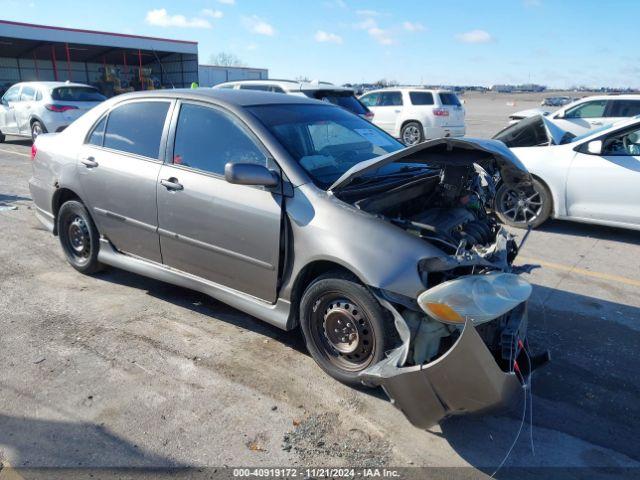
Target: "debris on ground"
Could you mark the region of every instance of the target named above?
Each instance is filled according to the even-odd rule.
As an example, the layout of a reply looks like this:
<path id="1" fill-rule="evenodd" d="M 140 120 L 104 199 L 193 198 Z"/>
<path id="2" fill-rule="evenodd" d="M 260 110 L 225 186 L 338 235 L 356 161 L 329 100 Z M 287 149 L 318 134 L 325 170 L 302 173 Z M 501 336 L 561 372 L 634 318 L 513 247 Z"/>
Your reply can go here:
<path id="1" fill-rule="evenodd" d="M 346 464 L 364 467 L 382 467 L 388 464 L 391 457 L 390 445 L 380 437 L 368 433 L 358 428 L 345 429 L 345 428 L 337 413 L 330 412 L 319 414 L 314 414 L 302 420 L 293 422 L 295 428 L 283 436 L 282 450 L 287 451 L 293 450 L 300 455 L 302 461 L 317 461 L 319 455 L 327 459 L 338 459 Z"/>

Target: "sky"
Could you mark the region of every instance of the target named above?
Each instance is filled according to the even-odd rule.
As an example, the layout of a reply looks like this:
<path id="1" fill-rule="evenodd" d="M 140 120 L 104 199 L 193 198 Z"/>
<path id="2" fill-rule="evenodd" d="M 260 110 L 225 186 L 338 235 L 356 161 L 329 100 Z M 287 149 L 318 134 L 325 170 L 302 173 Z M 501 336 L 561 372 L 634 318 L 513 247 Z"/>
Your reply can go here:
<path id="1" fill-rule="evenodd" d="M 397 0 L 393 1 L 327 0 L 187 0 L 87 0 L 83 2 L 68 0 L 0 0 L 0 19 L 198 41 L 200 63 L 205 63 L 217 52 L 233 53 L 247 66 L 268 68 L 271 78 L 306 78 L 342 83 L 373 82 L 384 78 L 406 84 L 490 85 L 504 83 L 537 83 L 561 89 L 579 85 L 640 88 L 640 1 L 636 0 L 446 0 Z"/>

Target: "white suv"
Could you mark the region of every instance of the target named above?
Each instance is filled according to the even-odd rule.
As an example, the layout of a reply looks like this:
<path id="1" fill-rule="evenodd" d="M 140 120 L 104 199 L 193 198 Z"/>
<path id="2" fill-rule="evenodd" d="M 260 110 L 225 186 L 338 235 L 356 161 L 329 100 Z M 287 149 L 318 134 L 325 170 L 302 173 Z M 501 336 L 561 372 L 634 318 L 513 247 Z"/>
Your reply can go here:
<path id="1" fill-rule="evenodd" d="M 404 87 L 400 88 L 389 88 L 370 91 L 360 97 L 360 101 L 374 112 L 373 123 L 395 137 L 400 139 L 407 145 L 414 145 L 425 140 L 443 137 L 460 137 L 465 135 L 465 111 L 455 93 L 444 90 L 430 90 L 417 87 Z"/>
<path id="2" fill-rule="evenodd" d="M 84 84 L 64 82 L 23 82 L 11 86 L 5 93 L 0 101 L 0 142 L 3 142 L 6 134 L 36 138 L 40 133 L 55 132 L 60 132 L 85 112 L 106 99 L 96 88 Z"/>
<path id="3" fill-rule="evenodd" d="M 329 102 L 337 105 L 370 121 L 374 117 L 373 113 L 356 98 L 353 89 L 343 87 L 339 87 L 327 82 L 311 81 L 313 82 L 303 82 L 288 80 L 246 80 L 242 81 L 235 81 L 219 84 L 211 87 L 215 89 L 223 88 L 264 91 L 309 97 Z"/>

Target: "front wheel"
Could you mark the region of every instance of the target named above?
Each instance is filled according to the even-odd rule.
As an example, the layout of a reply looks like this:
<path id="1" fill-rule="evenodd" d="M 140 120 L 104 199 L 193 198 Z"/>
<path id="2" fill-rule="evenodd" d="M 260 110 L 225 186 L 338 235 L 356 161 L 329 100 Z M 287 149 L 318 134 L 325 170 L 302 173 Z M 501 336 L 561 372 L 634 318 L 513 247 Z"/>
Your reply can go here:
<path id="1" fill-rule="evenodd" d="M 359 376 L 360 372 L 383 359 L 385 351 L 389 348 L 393 337 L 389 329 L 394 328 L 393 323 L 373 295 L 361 284 L 351 277 L 337 273 L 321 276 L 312 283 L 303 294 L 300 307 L 300 322 L 308 351 L 321 368 L 335 379 L 352 386 L 362 385 Z"/>
<path id="2" fill-rule="evenodd" d="M 503 183 L 496 193 L 496 213 L 502 222 L 508 225 L 518 228 L 538 227 L 548 219 L 551 213 L 552 207 L 552 196 L 546 186 L 536 179 L 533 179 L 533 192 L 525 193 L 508 186 Z"/>
<path id="3" fill-rule="evenodd" d="M 403 143 L 408 146 L 412 146 L 424 141 L 424 131 L 422 125 L 416 121 L 412 121 L 407 123 L 402 127 L 401 134 L 401 138 Z"/>
<path id="4" fill-rule="evenodd" d="M 89 274 L 97 272 L 102 268 L 102 264 L 98 261 L 99 241 L 99 234 L 96 227 L 84 205 L 78 201 L 72 200 L 64 203 L 61 207 L 58 214 L 57 227 L 60 242 L 68 262 L 77 270 L 82 273 Z"/>

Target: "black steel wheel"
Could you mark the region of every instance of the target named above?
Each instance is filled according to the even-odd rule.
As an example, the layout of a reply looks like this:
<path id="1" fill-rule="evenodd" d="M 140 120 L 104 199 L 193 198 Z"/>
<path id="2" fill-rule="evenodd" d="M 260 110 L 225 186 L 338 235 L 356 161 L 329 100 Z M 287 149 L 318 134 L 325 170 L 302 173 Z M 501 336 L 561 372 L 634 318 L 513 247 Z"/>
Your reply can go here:
<path id="1" fill-rule="evenodd" d="M 102 268 L 97 258 L 99 247 L 99 234 L 87 210 L 81 202 L 72 200 L 64 203 L 59 210 L 57 222 L 57 230 L 61 245 L 69 263 L 78 271 L 88 274 L 96 272 Z"/>
<path id="2" fill-rule="evenodd" d="M 381 360 L 393 337 L 388 328 L 395 328 L 388 314 L 367 289 L 351 277 L 329 274 L 318 278 L 305 290 L 300 307 L 300 321 L 308 350 L 314 359 L 329 375 L 346 384 L 361 385 L 358 373 Z"/>
<path id="3" fill-rule="evenodd" d="M 536 228 L 548 219 L 551 213 L 552 207 L 552 198 L 550 192 L 540 181 L 533 179 L 533 192 L 524 192 L 503 184 L 499 188 L 496 195 L 496 212 L 501 221 L 506 224 L 518 228 L 526 228 L 530 225 L 531 227 Z"/>

